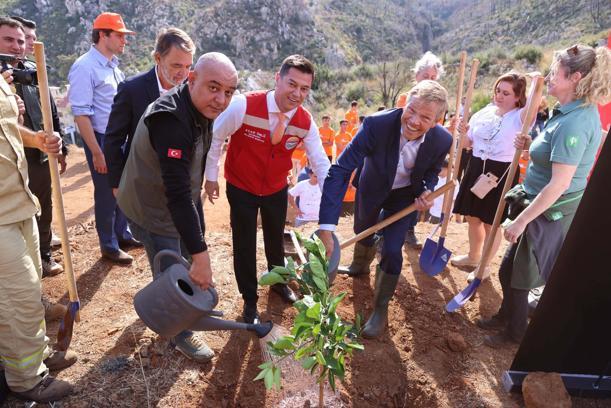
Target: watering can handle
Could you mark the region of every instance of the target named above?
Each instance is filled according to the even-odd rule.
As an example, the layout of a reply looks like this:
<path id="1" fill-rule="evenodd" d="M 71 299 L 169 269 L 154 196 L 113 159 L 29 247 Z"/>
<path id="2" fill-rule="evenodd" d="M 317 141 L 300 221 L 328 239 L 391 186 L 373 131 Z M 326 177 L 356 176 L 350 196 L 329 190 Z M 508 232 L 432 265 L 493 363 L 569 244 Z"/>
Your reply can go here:
<path id="1" fill-rule="evenodd" d="M 219 317 L 223 317 L 224 315 L 225 314 L 221 311 L 217 310 L 213 310 L 211 311 L 206 313 L 210 316 Z"/>
<path id="2" fill-rule="evenodd" d="M 191 266 L 188 261 L 184 259 L 181 255 L 174 251 L 169 249 L 165 249 L 158 252 L 155 256 L 153 262 L 153 267 L 155 271 L 160 271 L 160 267 L 161 259 L 166 256 L 175 259 L 189 270 Z"/>

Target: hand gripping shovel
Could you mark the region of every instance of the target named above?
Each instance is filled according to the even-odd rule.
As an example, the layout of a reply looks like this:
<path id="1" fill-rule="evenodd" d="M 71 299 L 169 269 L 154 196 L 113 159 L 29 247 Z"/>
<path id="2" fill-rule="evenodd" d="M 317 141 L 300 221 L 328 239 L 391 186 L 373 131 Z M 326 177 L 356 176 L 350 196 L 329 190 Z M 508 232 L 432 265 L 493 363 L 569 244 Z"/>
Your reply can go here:
<path id="1" fill-rule="evenodd" d="M 73 321 L 80 322 L 80 317 L 79 313 L 80 303 L 77 290 L 68 238 L 68 234 L 64 212 L 63 199 L 60 182 L 57 158 L 53 155 L 49 155 L 48 159 L 49 163 L 52 185 L 53 205 L 55 212 L 55 216 L 60 226 L 60 231 L 61 244 L 64 260 L 64 267 L 67 280 L 69 296 L 70 300 L 67 311 L 60 324 L 57 339 L 57 348 L 62 351 L 67 350 L 71 342 L 73 330 Z M 43 125 L 44 131 L 48 133 L 52 133 L 53 129 L 50 97 L 46 67 L 46 62 L 44 50 L 44 44 L 40 42 L 34 42 L 34 52 L 36 60 Z"/>
<path id="2" fill-rule="evenodd" d="M 492 256 L 492 246 L 499 227 L 500 223 L 505 207 L 505 203 L 504 196 L 510 188 L 516 172 L 522 151 L 516 148 L 505 182 L 500 199 L 491 228 L 484 245 L 482 258 L 478 267 L 475 279 L 463 290 L 452 299 L 446 306 L 446 312 L 453 312 L 465 304 L 475 294 L 483 279 L 484 274 Z M 522 126 L 521 133 L 527 134 L 530 126 L 533 122 L 541 100 L 544 81 L 543 77 L 537 77 L 533 79 L 526 109 L 527 114 Z"/>
<path id="3" fill-rule="evenodd" d="M 340 252 L 334 252 L 328 259 L 327 272 L 329 284 L 332 284 L 337 274 L 337 270 L 339 266 L 340 258 Z M 289 232 L 291 239 L 301 263 L 301 264 L 305 264 L 307 261 L 306 257 L 301 247 L 299 240 L 296 235 L 294 229 Z M 334 243 L 334 248 L 335 246 L 339 247 L 339 242 L 337 238 L 334 233 L 333 237 Z M 314 236 L 319 234 L 317 230 L 311 237 L 313 240 Z"/>
<path id="4" fill-rule="evenodd" d="M 341 256 L 341 250 L 371 235 L 387 226 L 408 215 L 416 210 L 416 204 L 411 204 L 411 205 L 396 213 L 382 221 L 370 227 L 358 234 L 338 245 L 337 235 L 333 234 L 334 245 L 333 248 L 333 252 L 330 257 L 330 261 L 328 271 L 329 276 L 333 275 L 337 272 L 337 268 L 339 264 L 339 260 Z M 431 193 L 427 198 L 428 201 L 433 200 L 455 187 L 456 183 L 454 180 L 450 180 L 448 183 Z M 335 262 L 330 262 L 334 260 L 338 260 Z M 332 271 L 332 265 L 334 268 Z"/>
<path id="5" fill-rule="evenodd" d="M 436 232 L 439 226 L 436 227 L 433 233 L 425 242 L 419 258 L 420 269 L 430 276 L 434 276 L 440 273 L 445 267 L 451 255 L 450 251 L 444 247 L 445 240 L 453 199 L 453 193 L 454 189 L 452 187 L 444 196 L 442 218 L 440 222 L 441 230 L 438 243 L 431 238 Z M 462 99 L 464 77 L 466 62 L 466 52 L 462 51 L 460 57 L 460 62 L 456 100 L 456 112 L 459 112 Z M 453 169 L 454 167 L 454 160 L 457 143 L 459 137 L 458 126 L 455 126 L 453 133 L 453 141 L 450 152 L 448 171 L 451 180 L 455 180 Z M 470 87 L 474 82 L 476 69 L 472 69 Z"/>

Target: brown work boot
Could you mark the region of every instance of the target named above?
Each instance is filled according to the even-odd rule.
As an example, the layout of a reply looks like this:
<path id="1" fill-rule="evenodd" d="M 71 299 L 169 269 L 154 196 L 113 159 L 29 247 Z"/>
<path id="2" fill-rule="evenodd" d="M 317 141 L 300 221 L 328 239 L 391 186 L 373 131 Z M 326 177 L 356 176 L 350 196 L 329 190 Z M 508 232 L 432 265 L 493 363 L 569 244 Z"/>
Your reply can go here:
<path id="1" fill-rule="evenodd" d="M 118 251 L 112 252 L 102 250 L 102 257 L 107 259 L 115 263 L 127 265 L 132 263 L 133 259 L 130 255 L 123 251 L 124 250 L 119 249 Z"/>
<path id="2" fill-rule="evenodd" d="M 67 311 L 67 307 L 61 304 L 57 303 L 52 303 L 44 297 L 42 299 L 42 303 L 44 307 L 45 315 L 45 321 L 49 322 L 61 319 L 65 315 Z"/>
<path id="3" fill-rule="evenodd" d="M 413 249 L 422 249 L 422 244 L 419 242 L 417 237 L 416 237 L 414 229 L 410 229 L 406 231 L 406 235 L 405 236 L 404 241 L 407 245 Z"/>
<path id="4" fill-rule="evenodd" d="M 52 350 L 52 351 L 49 357 L 43 361 L 49 370 L 54 371 L 62 370 L 74 364 L 77 360 L 77 354 L 70 350 L 64 351 Z"/>
<path id="5" fill-rule="evenodd" d="M 28 401 L 34 401 L 40 403 L 45 403 L 57 401 L 69 395 L 73 392 L 73 386 L 68 382 L 46 375 L 38 385 L 28 391 L 20 392 L 12 392 L 17 398 Z"/>
<path id="6" fill-rule="evenodd" d="M 42 260 L 42 276 L 44 277 L 48 277 L 57 275 L 63 272 L 63 266 L 58 263 L 57 263 L 52 259 L 48 260 Z"/>

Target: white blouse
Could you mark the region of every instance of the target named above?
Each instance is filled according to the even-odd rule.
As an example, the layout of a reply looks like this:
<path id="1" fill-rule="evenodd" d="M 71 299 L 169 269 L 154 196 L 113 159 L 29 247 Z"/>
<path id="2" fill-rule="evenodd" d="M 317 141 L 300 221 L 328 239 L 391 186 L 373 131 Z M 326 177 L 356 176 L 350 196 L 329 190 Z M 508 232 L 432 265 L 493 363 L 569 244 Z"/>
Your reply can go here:
<path id="1" fill-rule="evenodd" d="M 519 109 L 517 108 L 510 111 L 501 116 L 496 113 L 497 109 L 495 104 L 490 104 L 476 113 L 475 113 L 469 122 L 469 129 L 467 135 L 472 142 L 473 155 L 484 160 L 488 159 L 503 162 L 511 162 L 513 158 L 515 151 L 513 144 L 516 134 L 521 130 L 522 122 L 520 115 L 524 108 Z"/>

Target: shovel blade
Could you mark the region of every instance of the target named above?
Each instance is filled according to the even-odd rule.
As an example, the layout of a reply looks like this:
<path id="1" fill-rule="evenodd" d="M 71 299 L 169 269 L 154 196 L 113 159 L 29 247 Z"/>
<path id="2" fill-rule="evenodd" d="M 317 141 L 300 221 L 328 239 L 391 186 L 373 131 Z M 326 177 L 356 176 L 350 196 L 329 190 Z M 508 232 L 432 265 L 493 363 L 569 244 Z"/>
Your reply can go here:
<path id="1" fill-rule="evenodd" d="M 78 312 L 80 307 L 80 302 L 70 302 L 67 309 L 66 313 L 63 318 L 60 324 L 57 335 L 57 343 L 56 348 L 60 351 L 66 351 L 70 345 L 72 338 L 74 321 L 77 319 Z"/>
<path id="2" fill-rule="evenodd" d="M 430 238 L 426 240 L 420 255 L 419 260 L 420 269 L 430 276 L 435 276 L 443 271 L 447 264 L 451 256 L 452 252 L 447 249 L 443 246 L 444 238 L 440 238 L 439 243 L 437 243 Z"/>
<path id="3" fill-rule="evenodd" d="M 482 281 L 476 277 L 469 285 L 452 299 L 446 306 L 446 312 L 454 312 L 461 307 L 470 299 L 471 299 L 476 292 Z"/>

